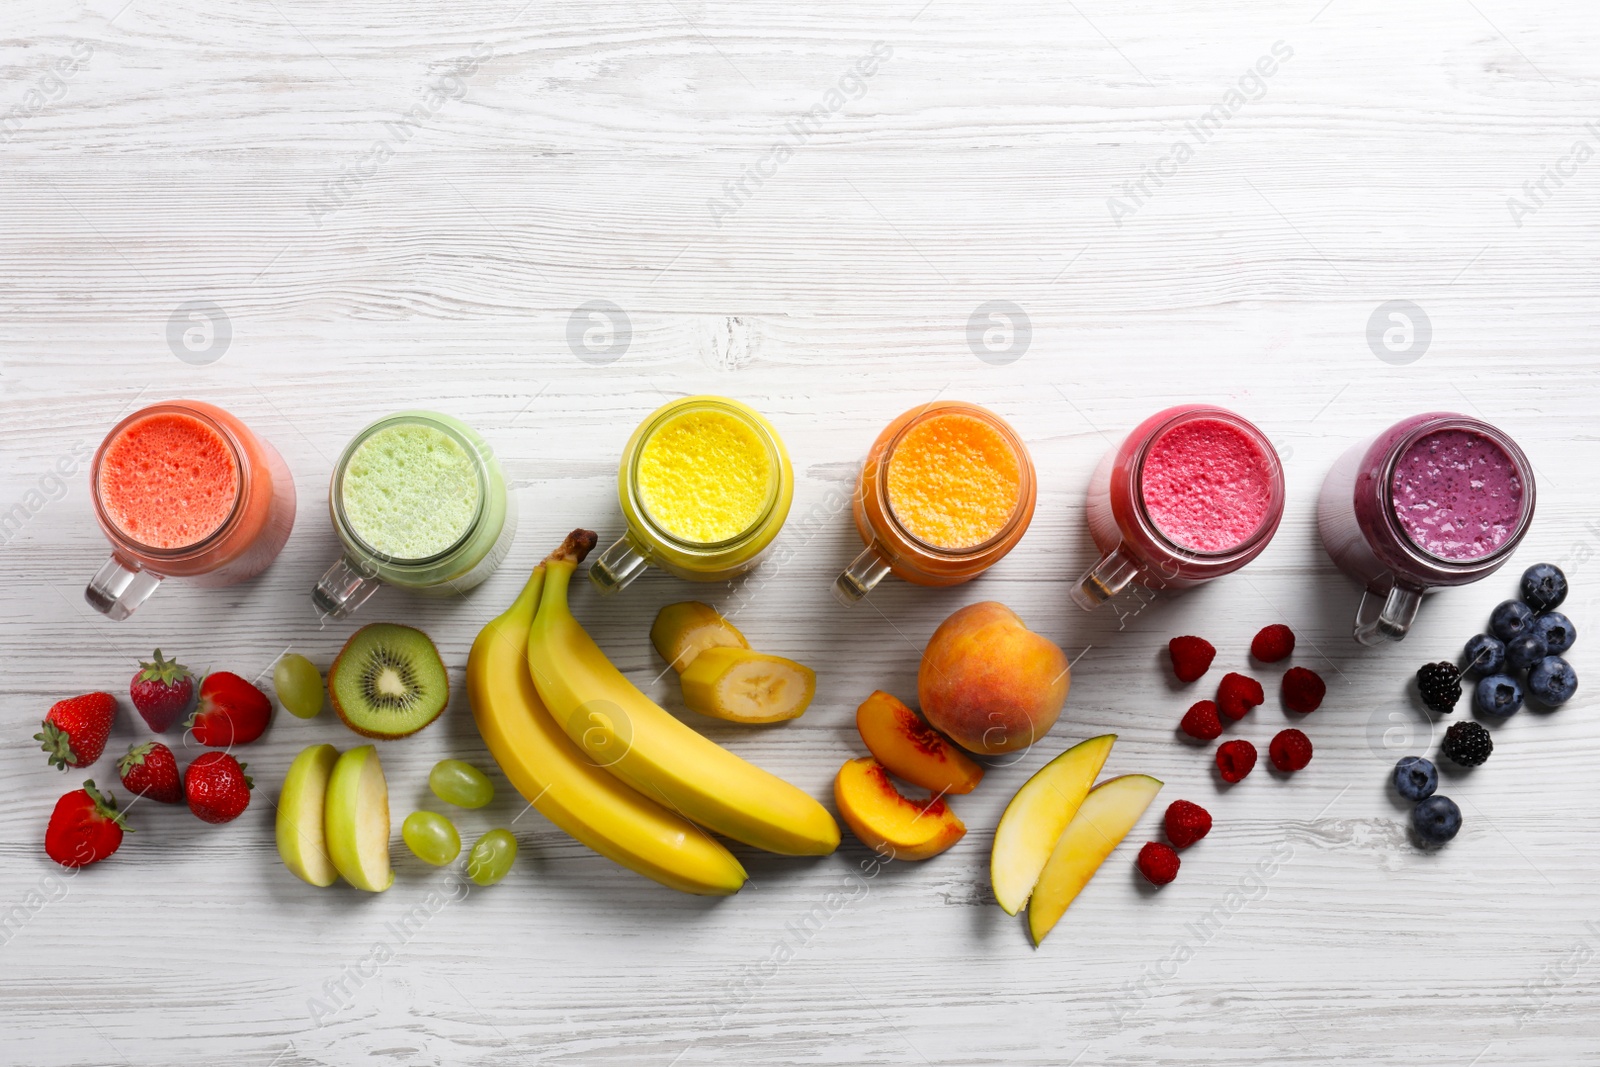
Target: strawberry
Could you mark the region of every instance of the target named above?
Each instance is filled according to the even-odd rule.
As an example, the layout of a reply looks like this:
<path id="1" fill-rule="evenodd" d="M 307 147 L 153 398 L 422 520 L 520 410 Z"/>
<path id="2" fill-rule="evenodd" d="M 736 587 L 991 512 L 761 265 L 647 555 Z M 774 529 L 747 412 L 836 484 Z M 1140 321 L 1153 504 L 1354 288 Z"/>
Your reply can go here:
<path id="1" fill-rule="evenodd" d="M 184 775 L 184 791 L 190 810 L 203 821 L 219 824 L 229 822 L 238 817 L 248 806 L 253 782 L 244 772 L 245 766 L 230 755 L 222 752 L 206 752 L 192 761 Z"/>
<path id="2" fill-rule="evenodd" d="M 1214 646 L 1202 638 L 1190 635 L 1175 637 L 1169 643 L 1169 651 L 1175 674 L 1180 681 L 1188 683 L 1198 679 L 1208 670 L 1216 654 Z"/>
<path id="3" fill-rule="evenodd" d="M 194 695 L 194 675 L 184 666 L 174 661 L 165 661 L 160 650 L 156 648 L 153 661 L 142 662 L 130 683 L 130 698 L 135 708 L 154 732 L 163 734 L 189 709 Z"/>
<path id="4" fill-rule="evenodd" d="M 159 802 L 172 804 L 182 802 L 184 798 L 182 784 L 175 758 L 170 749 L 158 742 L 147 742 L 137 746 L 131 746 L 127 754 L 119 759 L 117 766 L 122 783 L 130 792 Z"/>
<path id="5" fill-rule="evenodd" d="M 115 697 L 103 692 L 95 692 L 57 702 L 50 709 L 42 723 L 42 731 L 34 736 L 48 756 L 48 763 L 61 769 L 85 767 L 96 762 L 102 755 L 117 708 Z"/>
<path id="6" fill-rule="evenodd" d="M 1177 876 L 1181 863 L 1180 859 L 1175 851 L 1167 845 L 1155 842 L 1149 842 L 1144 845 L 1137 858 L 1137 866 L 1141 874 L 1154 885 L 1163 886 L 1173 881 Z"/>
<path id="7" fill-rule="evenodd" d="M 252 742 L 261 736 L 270 721 L 272 710 L 272 703 L 260 690 L 238 675 L 228 672 L 216 672 L 206 676 L 200 685 L 198 710 L 186 723 L 197 742 L 208 747 L 224 747 Z"/>
<path id="8" fill-rule="evenodd" d="M 1185 849 L 1208 834 L 1212 827 L 1212 817 L 1203 807 L 1185 800 L 1178 800 L 1169 805 L 1164 817 L 1164 825 L 1168 839 L 1176 849 Z"/>
<path id="9" fill-rule="evenodd" d="M 101 794 L 90 780 L 85 782 L 83 788 L 66 794 L 58 800 L 48 823 L 45 835 L 45 851 L 50 858 L 68 868 L 83 867 L 108 857 L 120 847 L 125 831 L 130 832 L 112 796 Z"/>

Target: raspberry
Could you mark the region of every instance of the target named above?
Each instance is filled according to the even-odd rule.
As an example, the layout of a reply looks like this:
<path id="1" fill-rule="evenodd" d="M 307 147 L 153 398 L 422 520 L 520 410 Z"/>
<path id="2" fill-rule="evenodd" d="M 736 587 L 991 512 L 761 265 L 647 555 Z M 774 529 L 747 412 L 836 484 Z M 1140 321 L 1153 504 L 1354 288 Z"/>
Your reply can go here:
<path id="1" fill-rule="evenodd" d="M 1264 691 L 1259 681 L 1238 673 L 1230 672 L 1224 676 L 1220 683 L 1216 702 L 1220 712 L 1231 720 L 1238 721 L 1252 708 L 1264 704 Z"/>
<path id="2" fill-rule="evenodd" d="M 1198 740 L 1207 741 L 1217 738 L 1223 732 L 1216 703 L 1208 700 L 1202 700 L 1191 706 L 1182 719 L 1180 727 L 1184 733 Z"/>
<path id="3" fill-rule="evenodd" d="M 1212 817 L 1205 809 L 1189 801 L 1179 800 L 1170 804 L 1163 819 L 1168 840 L 1178 849 L 1185 849 L 1208 834 L 1212 826 Z"/>
<path id="4" fill-rule="evenodd" d="M 1251 645 L 1251 655 L 1262 662 L 1275 662 L 1283 660 L 1293 653 L 1296 641 L 1294 633 L 1284 624 L 1272 624 L 1260 630 L 1254 638 Z"/>
<path id="5" fill-rule="evenodd" d="M 1257 749 L 1247 740 L 1237 739 L 1225 743 L 1219 747 L 1215 758 L 1218 769 L 1225 782 L 1236 783 L 1249 774 L 1257 762 Z"/>
<path id="6" fill-rule="evenodd" d="M 1293 667 L 1286 672 L 1282 681 L 1282 692 L 1284 703 L 1290 710 L 1304 714 L 1315 711 L 1320 705 L 1326 693 L 1326 684 L 1315 672 L 1303 667 Z"/>
<path id="7" fill-rule="evenodd" d="M 1192 682 L 1204 675 L 1209 668 L 1216 654 L 1216 648 L 1202 638 L 1195 636 L 1179 636 L 1169 640 L 1169 653 L 1171 657 L 1175 674 L 1181 682 Z"/>
<path id="8" fill-rule="evenodd" d="M 1298 729 L 1289 728 L 1278 733 L 1269 743 L 1269 757 L 1274 767 L 1282 772 L 1289 773 L 1297 771 L 1306 767 L 1312 758 L 1313 748 L 1308 736 Z"/>
<path id="9" fill-rule="evenodd" d="M 1176 852 L 1169 846 L 1155 842 L 1148 842 L 1142 848 L 1137 859 L 1137 866 L 1142 875 L 1154 885 L 1161 886 L 1172 882 L 1177 875 L 1181 862 Z"/>

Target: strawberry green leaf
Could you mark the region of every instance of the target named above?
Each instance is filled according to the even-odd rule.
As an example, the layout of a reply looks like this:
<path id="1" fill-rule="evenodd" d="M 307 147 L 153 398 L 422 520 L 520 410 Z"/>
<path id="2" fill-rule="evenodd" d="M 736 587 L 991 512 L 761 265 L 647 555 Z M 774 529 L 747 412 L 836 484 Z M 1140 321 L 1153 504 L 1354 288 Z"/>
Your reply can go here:
<path id="1" fill-rule="evenodd" d="M 42 724 L 42 732 L 34 735 L 34 740 L 41 742 L 41 749 L 47 753 L 49 765 L 62 769 L 79 762 L 78 758 L 72 748 L 70 734 L 46 719 Z"/>

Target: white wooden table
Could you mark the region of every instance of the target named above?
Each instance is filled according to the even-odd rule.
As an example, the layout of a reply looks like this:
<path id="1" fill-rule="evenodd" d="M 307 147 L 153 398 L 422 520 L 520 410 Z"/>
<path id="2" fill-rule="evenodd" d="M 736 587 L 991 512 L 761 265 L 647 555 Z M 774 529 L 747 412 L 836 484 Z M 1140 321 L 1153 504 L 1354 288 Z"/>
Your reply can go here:
<path id="1" fill-rule="evenodd" d="M 24 508 L 0 551 L 0 1048 L 14 1064 L 1215 1064 L 1527 1064 L 1592 1062 L 1600 1046 L 1594 700 L 1600 573 L 1597 203 L 1600 15 L 1578 3 L 1454 0 L 1413 10 L 1373 0 L 760 3 L 534 0 L 9 0 L 0 19 L 1 509 Z M 450 881 L 397 849 L 399 880 L 384 896 L 302 886 L 277 861 L 270 804 L 289 759 L 311 741 L 349 742 L 337 721 L 280 718 L 248 753 L 257 799 L 222 829 L 147 803 L 115 859 L 67 878 L 40 848 L 53 800 L 85 776 L 49 771 L 30 736 L 51 701 L 95 687 L 117 692 L 155 645 L 193 665 L 257 675 L 288 647 L 326 665 L 355 624 L 317 627 L 306 593 L 335 551 L 324 503 L 331 458 L 371 418 L 420 404 L 469 419 L 499 448 L 523 510 L 521 536 L 502 571 L 466 599 L 430 602 L 381 591 L 359 618 L 412 620 L 436 637 L 458 683 L 471 639 L 568 528 L 618 532 L 613 470 L 627 432 L 664 398 L 702 390 L 739 396 L 772 417 L 796 460 L 796 520 L 848 488 L 868 442 L 892 415 L 939 394 L 993 406 L 1025 435 L 1043 477 L 1037 516 L 1021 547 L 979 582 L 942 592 L 889 583 L 851 613 L 834 606 L 827 585 L 859 545 L 844 513 L 785 535 L 795 554 L 753 597 L 652 576 L 606 604 L 584 589 L 575 610 L 629 675 L 681 711 L 645 634 L 659 605 L 698 594 L 733 609 L 755 645 L 816 666 L 820 694 L 805 718 L 776 730 L 696 726 L 825 800 L 839 763 L 862 753 L 852 709 L 874 687 L 912 697 L 920 645 L 956 606 L 999 598 L 1078 658 L 1067 713 L 1046 742 L 955 805 L 970 832 L 949 854 L 851 883 L 863 846 L 804 862 L 737 850 L 754 877 L 736 898 L 714 903 L 668 893 L 573 844 L 501 785 L 493 806 L 459 818 L 465 835 L 512 823 L 523 854 L 500 887 L 428 903 Z M 1356 594 L 1318 547 L 1312 505 L 1321 476 L 1348 443 L 1410 413 L 1443 408 L 1482 414 L 1522 441 L 1539 470 L 1539 518 L 1511 568 L 1481 586 L 1438 595 L 1405 645 L 1364 651 L 1347 638 Z M 301 514 L 285 553 L 260 580 L 219 592 L 167 587 L 123 625 L 92 617 L 80 589 L 103 556 L 79 459 L 132 404 L 181 395 L 222 403 L 276 443 L 295 473 Z M 1106 442 L 1157 408 L 1194 398 L 1228 404 L 1264 426 L 1285 457 L 1291 505 L 1275 543 L 1247 572 L 1119 618 L 1070 606 L 1068 582 L 1091 561 L 1082 491 Z M 1448 783 L 1466 827 L 1445 850 L 1417 850 L 1385 782 L 1394 758 L 1429 746 L 1405 684 L 1420 662 L 1452 655 L 1537 559 L 1567 567 L 1587 689 L 1558 715 L 1523 714 L 1500 728 L 1490 764 Z M 1161 799 L 1040 950 L 992 902 L 985 869 L 994 823 L 1015 786 L 1067 744 L 1108 729 L 1122 735 L 1107 772 L 1148 771 L 1169 783 Z M 1331 693 L 1309 724 L 1317 759 L 1289 782 L 1261 770 L 1226 794 L 1173 728 L 1190 700 L 1161 670 L 1167 637 L 1196 631 L 1219 645 L 1219 669 L 1244 669 L 1250 634 L 1286 620 Z M 460 690 L 441 723 L 383 749 L 397 819 L 424 801 L 426 769 L 446 754 L 488 764 Z M 1131 858 L 1179 796 L 1211 808 L 1218 826 L 1164 891 L 1142 887 Z M 1368 345 L 1369 318 L 1389 300 L 1413 300 L 1432 325 L 1399 354 Z M 1285 721 L 1272 701 L 1241 729 L 1261 746 Z M 126 711 L 95 778 L 144 726 Z"/>

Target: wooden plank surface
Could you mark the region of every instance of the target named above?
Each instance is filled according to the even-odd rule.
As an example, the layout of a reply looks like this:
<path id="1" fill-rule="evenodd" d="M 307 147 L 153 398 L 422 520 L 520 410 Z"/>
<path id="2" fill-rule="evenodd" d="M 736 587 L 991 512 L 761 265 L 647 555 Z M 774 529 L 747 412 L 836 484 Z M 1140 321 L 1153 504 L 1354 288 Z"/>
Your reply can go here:
<path id="1" fill-rule="evenodd" d="M 1534 560 L 1566 566 L 1579 630 L 1600 616 L 1599 309 L 1598 16 L 1578 3 L 1465 0 L 1414 11 L 1365 0 L 1252 3 L 771 3 L 374 0 L 12 0 L 0 20 L 0 511 L 23 503 L 28 518 L 0 547 L 0 948 L 0 1059 L 19 1064 L 1243 1064 L 1589 1063 L 1599 1045 L 1600 927 L 1590 926 L 1600 858 L 1591 698 L 1505 724 L 1490 764 L 1448 782 L 1467 824 L 1448 849 L 1420 852 L 1385 781 L 1396 756 L 1429 747 L 1405 684 L 1418 663 L 1452 655 Z M 245 817 L 221 829 L 146 803 L 115 861 L 67 877 L 41 854 L 42 828 L 55 798 L 80 778 L 47 770 L 30 736 L 53 699 L 124 682 L 155 644 L 195 666 L 257 675 L 288 647 L 327 665 L 355 623 L 319 627 L 306 592 L 336 552 L 324 505 L 332 457 L 369 420 L 419 403 L 468 419 L 501 453 L 522 514 L 504 568 L 471 596 L 439 602 L 380 591 L 357 621 L 411 620 L 434 635 L 458 685 L 470 641 L 568 528 L 617 534 L 616 456 L 637 421 L 667 398 L 702 391 L 738 396 L 772 417 L 794 457 L 798 484 L 785 565 L 764 570 L 758 594 L 649 576 L 612 601 L 580 591 L 576 612 L 631 678 L 681 713 L 646 636 L 657 607 L 696 594 L 734 610 L 754 645 L 816 666 L 819 698 L 802 720 L 770 730 L 693 725 L 824 800 L 841 761 L 862 754 L 852 709 L 874 687 L 913 697 L 920 647 L 956 606 L 998 598 L 1077 658 L 1068 710 L 1050 738 L 954 804 L 970 833 L 945 856 L 854 880 L 864 847 L 807 862 L 737 850 L 753 882 L 722 903 L 680 898 L 593 856 L 523 806 L 504 782 L 492 807 L 459 818 L 465 835 L 510 823 L 523 853 L 505 884 L 472 892 L 402 853 L 395 888 L 376 898 L 300 885 L 278 864 L 269 803 L 291 757 L 307 743 L 348 738 L 335 721 L 280 718 L 247 755 L 259 789 Z M 1514 434 L 1538 468 L 1539 519 L 1508 573 L 1431 599 L 1405 645 L 1364 651 L 1347 638 L 1357 593 L 1322 554 L 1312 515 L 1320 478 L 1350 442 L 1430 408 L 1478 413 Z M 91 517 L 81 456 L 132 405 L 177 395 L 219 402 L 275 443 L 294 470 L 301 512 L 288 548 L 263 577 L 230 590 L 165 587 L 126 624 L 92 618 L 80 590 L 106 551 Z M 1199 591 L 1086 616 L 1067 601 L 1069 582 L 1092 561 L 1082 490 L 1107 443 L 1155 409 L 1188 400 L 1219 401 L 1261 424 L 1284 456 L 1290 508 L 1271 548 L 1246 571 Z M 827 585 L 860 545 L 837 500 L 890 417 L 938 395 L 987 404 L 1019 428 L 1042 474 L 1037 518 L 1018 550 L 976 584 L 937 592 L 890 581 L 854 612 L 835 607 Z M 1215 812 L 1218 827 L 1159 894 L 1141 886 L 1131 856 L 1160 829 L 1153 809 L 1040 950 L 992 902 L 985 871 L 994 824 L 1015 786 L 1067 744 L 1105 730 L 1121 735 L 1108 771 L 1151 773 Z M 1220 669 L 1246 669 L 1248 637 L 1267 622 L 1288 621 L 1331 694 L 1307 725 L 1318 755 L 1293 781 L 1262 772 L 1226 791 L 1173 729 L 1194 694 L 1165 680 L 1164 641 L 1194 631 L 1218 644 Z M 383 750 L 397 817 L 424 803 L 426 769 L 446 754 L 489 763 L 460 694 L 440 724 Z M 1419 359 L 1396 365 L 1368 347 L 1369 318 L 1396 298 L 1421 305 L 1433 332 Z M 593 300 L 622 308 L 632 340 L 612 361 L 571 345 L 573 312 Z M 975 345 L 970 320 L 990 300 L 1017 305 L 1031 334 L 1016 359 Z M 230 340 L 207 353 L 170 344 L 172 318 L 194 300 L 216 304 Z M 1272 701 L 1240 729 L 1262 747 L 1285 719 Z M 108 751 L 143 735 L 125 714 Z M 1571 656 L 1581 675 L 1597 669 L 1586 639 Z"/>

